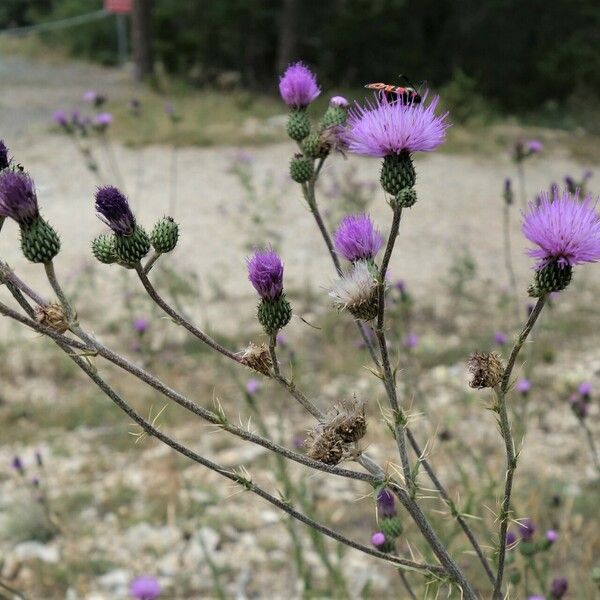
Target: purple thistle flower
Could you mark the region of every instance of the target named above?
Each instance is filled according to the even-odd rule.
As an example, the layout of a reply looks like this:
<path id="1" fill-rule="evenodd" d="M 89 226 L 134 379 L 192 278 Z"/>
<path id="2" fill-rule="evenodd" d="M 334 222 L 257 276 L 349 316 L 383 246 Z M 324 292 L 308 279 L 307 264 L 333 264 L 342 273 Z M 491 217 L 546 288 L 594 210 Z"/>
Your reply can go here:
<path id="1" fill-rule="evenodd" d="M 273 300 L 279 297 L 283 290 L 283 278 L 284 266 L 278 254 L 274 250 L 271 249 L 263 251 L 256 251 L 252 257 L 247 258 L 247 264 L 249 280 L 262 299 Z"/>
<path id="2" fill-rule="evenodd" d="M 94 123 L 97 127 L 101 129 L 105 129 L 112 123 L 113 119 L 112 114 L 107 112 L 97 114 L 94 119 Z"/>
<path id="3" fill-rule="evenodd" d="M 289 66 L 281 77 L 279 84 L 279 90 L 282 98 L 288 107 L 297 109 L 306 107 L 320 95 L 321 91 L 317 83 L 316 77 L 308 67 L 301 62 L 297 62 Z"/>
<path id="4" fill-rule="evenodd" d="M 370 217 L 364 214 L 346 216 L 341 222 L 334 235 L 334 245 L 336 252 L 351 262 L 361 259 L 369 260 L 374 258 L 383 245 L 385 240 L 377 229 L 376 230 Z"/>
<path id="5" fill-rule="evenodd" d="M 350 105 L 349 104 L 348 100 L 344 97 L 340 96 L 335 96 L 330 99 L 329 104 L 332 106 L 337 107 L 346 108 Z"/>
<path id="6" fill-rule="evenodd" d="M 533 139 L 535 140 L 528 140 L 526 143 L 526 147 L 529 153 L 531 154 L 535 154 L 541 152 L 543 149 L 543 144 L 541 141 L 537 140 Z"/>
<path id="7" fill-rule="evenodd" d="M 136 225 L 136 221 L 125 196 L 114 186 L 99 187 L 96 193 L 95 201 L 95 205 L 99 218 L 116 233 L 127 236 L 133 234 Z"/>
<path id="8" fill-rule="evenodd" d="M 392 517 L 396 516 L 396 511 L 394 495 L 386 488 L 382 488 L 378 493 L 377 498 L 377 503 L 380 516 L 385 517 Z"/>
<path id="9" fill-rule="evenodd" d="M 581 396 L 585 398 L 589 398 L 591 396 L 592 388 L 591 384 L 588 382 L 582 382 L 578 387 L 578 391 Z"/>
<path id="10" fill-rule="evenodd" d="M 399 279 L 394 282 L 393 287 L 397 290 L 403 295 L 406 291 L 406 284 L 404 280 L 400 279 Z"/>
<path id="11" fill-rule="evenodd" d="M 83 95 L 83 100 L 86 102 L 91 103 L 95 103 L 97 99 L 98 95 L 96 91 L 94 90 L 87 90 Z"/>
<path id="12" fill-rule="evenodd" d="M 25 467 L 23 462 L 20 456 L 16 455 L 13 459 L 11 463 L 11 467 L 20 474 L 24 474 L 25 470 Z"/>
<path id="13" fill-rule="evenodd" d="M 593 202 L 590 194 L 581 202 L 577 195 L 571 195 L 566 189 L 560 195 L 557 189 L 551 196 L 541 191 L 539 205 L 530 202 L 528 213 L 524 215 L 522 229 L 525 236 L 538 247 L 528 251 L 529 256 L 538 260 L 535 268 L 539 269 L 554 261 L 564 267 L 600 260 L 600 216 L 596 211 L 597 202 Z"/>
<path id="14" fill-rule="evenodd" d="M 258 380 L 254 378 L 250 378 L 246 383 L 245 387 L 246 391 L 249 395 L 253 395 L 259 390 L 260 386 L 260 384 Z"/>
<path id="15" fill-rule="evenodd" d="M 138 600 L 154 600 L 159 597 L 161 590 L 160 584 L 156 578 L 149 576 L 139 576 L 131 582 L 129 590 L 132 597 Z"/>
<path id="16" fill-rule="evenodd" d="M 527 596 L 527 600 L 546 600 L 545 596 L 537 595 Z"/>
<path id="17" fill-rule="evenodd" d="M 382 95 L 376 95 L 374 102 L 367 103 L 365 107 L 357 105 L 350 110 L 345 138 L 349 150 L 354 153 L 376 157 L 383 157 L 404 152 L 434 151 L 445 140 L 445 132 L 449 125 L 446 120 L 448 113 L 437 115 L 435 113 L 439 100 L 437 96 L 428 104 L 409 105 L 401 102 L 388 102 Z"/>
<path id="18" fill-rule="evenodd" d="M 39 211 L 36 193 L 34 183 L 29 175 L 20 171 L 15 171 L 5 170 L 0 173 L 0 216 L 13 218 L 19 225 L 30 223 L 39 216 Z"/>
<path id="19" fill-rule="evenodd" d="M 386 537 L 385 537 L 384 533 L 380 532 L 374 532 L 371 537 L 371 541 L 372 545 L 378 548 L 384 545 L 386 541 Z"/>
<path id="20" fill-rule="evenodd" d="M 67 128 L 69 124 L 69 122 L 65 110 L 60 109 L 53 112 L 53 121 L 58 125 L 62 127 Z"/>
<path id="21" fill-rule="evenodd" d="M 546 533 L 546 540 L 552 544 L 556 542 L 558 538 L 558 533 L 554 530 L 548 530 Z"/>
<path id="22" fill-rule="evenodd" d="M 569 398 L 569 403 L 571 408 L 573 412 L 579 419 L 583 420 L 587 417 L 588 413 L 588 404 L 586 398 L 580 398 L 576 393 Z"/>
<path id="23" fill-rule="evenodd" d="M 518 523 L 518 529 L 522 540 L 527 542 L 531 540 L 537 528 L 534 522 L 531 518 L 525 518 Z"/>
<path id="24" fill-rule="evenodd" d="M 141 335 L 145 333 L 149 327 L 149 323 L 148 319 L 141 317 L 139 317 L 134 319 L 133 323 L 133 327 L 135 331 Z"/>
<path id="25" fill-rule="evenodd" d="M 531 381 L 529 381 L 529 379 L 522 378 L 524 379 L 520 379 L 517 382 L 516 388 L 519 393 L 524 395 L 528 394 L 531 390 Z"/>
<path id="26" fill-rule="evenodd" d="M 507 335 L 504 332 L 500 331 L 496 331 L 494 334 L 494 342 L 499 345 L 501 345 L 501 346 L 506 344 L 508 339 Z"/>
<path id="27" fill-rule="evenodd" d="M 8 149 L 3 140 L 0 140 L 0 171 L 8 167 L 10 163 L 10 161 L 8 153 Z"/>
<path id="28" fill-rule="evenodd" d="M 552 580 L 550 589 L 550 593 L 553 599 L 558 600 L 562 599 L 566 593 L 568 589 L 568 582 L 566 578 L 562 577 L 559 577 Z"/>
<path id="29" fill-rule="evenodd" d="M 417 334 L 413 333 L 409 333 L 405 338 L 404 341 L 404 345 L 407 349 L 411 350 L 415 349 L 418 345 L 420 340 Z"/>
<path id="30" fill-rule="evenodd" d="M 508 531 L 506 535 L 506 543 L 507 547 L 511 547 L 512 546 L 516 543 L 517 539 L 517 537 L 515 533 L 511 531 Z"/>

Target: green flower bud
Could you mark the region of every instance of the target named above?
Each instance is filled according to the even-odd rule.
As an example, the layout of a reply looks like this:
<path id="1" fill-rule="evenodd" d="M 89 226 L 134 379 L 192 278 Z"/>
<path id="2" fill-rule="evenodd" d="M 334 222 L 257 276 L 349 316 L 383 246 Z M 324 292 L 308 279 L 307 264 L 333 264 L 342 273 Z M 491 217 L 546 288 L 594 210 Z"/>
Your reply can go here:
<path id="1" fill-rule="evenodd" d="M 158 253 L 167 253 L 172 251 L 176 246 L 178 240 L 179 232 L 177 223 L 170 217 L 164 217 L 156 223 L 151 233 L 150 238 L 154 250 Z"/>
<path id="2" fill-rule="evenodd" d="M 117 257 L 115 249 L 115 236 L 111 234 L 102 234 L 95 238 L 92 243 L 92 250 L 96 259 L 102 263 L 107 264 L 111 264 L 117 261 Z"/>
<path id="3" fill-rule="evenodd" d="M 289 116 L 287 124 L 287 133 L 290 138 L 296 141 L 301 141 L 309 135 L 310 131 L 310 124 L 306 110 L 302 109 L 292 110 Z"/>
<path id="4" fill-rule="evenodd" d="M 49 263 L 58 253 L 60 249 L 60 239 L 54 228 L 47 223 L 42 217 L 38 216 L 33 221 L 22 223 L 20 227 L 21 235 L 21 246 L 23 253 L 28 260 L 35 263 Z"/>
<path id="5" fill-rule="evenodd" d="M 262 298 L 258 306 L 257 317 L 267 335 L 272 335 L 289 323 L 292 315 L 292 310 L 289 302 L 283 292 L 279 297 L 273 300 Z"/>
<path id="6" fill-rule="evenodd" d="M 564 266 L 560 265 L 556 262 L 552 262 L 536 271 L 533 284 L 529 288 L 529 295 L 533 297 L 539 297 L 546 293 L 556 292 L 564 290 L 569 284 L 572 278 L 572 267 L 569 265 Z"/>
<path id="7" fill-rule="evenodd" d="M 385 156 L 381 172 L 380 181 L 382 186 L 385 191 L 394 196 L 398 196 L 399 193 L 406 188 L 413 188 L 416 180 L 416 175 L 413 163 L 410 154 L 404 151 L 399 154 L 393 154 Z"/>
<path id="8" fill-rule="evenodd" d="M 304 183 L 309 181 L 313 175 L 314 171 L 314 165 L 312 159 L 307 158 L 300 154 L 295 154 L 290 163 L 290 174 L 293 180 L 299 183 Z"/>
<path id="9" fill-rule="evenodd" d="M 136 225 L 133 234 L 128 236 L 119 234 L 115 234 L 115 252 L 119 263 L 124 266 L 131 267 L 135 266 L 140 260 L 146 256 L 151 246 L 150 240 L 146 232 L 138 225 Z"/>

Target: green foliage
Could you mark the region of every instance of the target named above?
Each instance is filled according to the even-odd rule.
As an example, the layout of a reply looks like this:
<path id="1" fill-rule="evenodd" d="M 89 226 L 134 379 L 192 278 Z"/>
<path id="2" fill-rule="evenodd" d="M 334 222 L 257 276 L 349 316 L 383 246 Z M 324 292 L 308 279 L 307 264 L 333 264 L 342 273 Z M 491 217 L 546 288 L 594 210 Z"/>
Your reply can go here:
<path id="1" fill-rule="evenodd" d="M 479 109 L 482 97 L 504 109 L 537 109 L 589 94 L 597 100 L 600 87 L 600 55 L 596 50 L 600 16 L 595 0 L 362 0 L 314 3 L 297 2 L 297 15 L 285 22 L 282 0 L 225 0 L 218 2 L 155 0 L 153 16 L 155 55 L 167 71 L 197 85 L 220 84 L 229 87 L 267 87 L 274 90 L 279 69 L 287 62 L 302 59 L 317 67 L 321 83 L 354 87 L 376 80 L 400 83 L 399 73 L 405 73 L 417 84 L 424 80 L 434 88 L 450 85 L 450 94 L 463 100 L 461 119 L 472 113 L 471 104 Z M 46 34 L 47 39 L 67 46 L 74 55 L 108 63 L 116 62 L 116 28 L 114 17 Z M 0 28 L 67 17 L 101 8 L 102 0 L 4 0 L 0 6 Z M 287 30 L 290 44 L 281 42 Z"/>

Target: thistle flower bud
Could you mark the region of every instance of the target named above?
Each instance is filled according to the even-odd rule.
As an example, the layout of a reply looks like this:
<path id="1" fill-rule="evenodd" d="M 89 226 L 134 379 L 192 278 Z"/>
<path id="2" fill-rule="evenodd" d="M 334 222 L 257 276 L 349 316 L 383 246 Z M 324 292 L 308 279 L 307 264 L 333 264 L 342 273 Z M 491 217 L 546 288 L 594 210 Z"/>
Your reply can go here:
<path id="1" fill-rule="evenodd" d="M 306 443 L 308 448 L 307 453 L 308 457 L 325 464 L 336 465 L 342 460 L 344 452 L 343 443 L 342 439 L 333 429 L 319 425 L 310 434 Z"/>
<path id="2" fill-rule="evenodd" d="M 298 183 L 306 183 L 311 179 L 314 173 L 314 167 L 313 160 L 302 155 L 304 154 L 296 153 L 290 161 L 290 175 L 293 180 Z"/>
<path id="3" fill-rule="evenodd" d="M 133 267 L 147 254 L 151 246 L 150 240 L 147 234 L 137 223 L 126 198 L 116 187 L 106 186 L 98 189 L 96 194 L 95 205 L 99 218 L 112 229 L 115 234 L 114 239 L 115 252 L 118 262 L 124 266 Z"/>
<path id="4" fill-rule="evenodd" d="M 531 541 L 537 529 L 535 522 L 530 518 L 525 518 L 518 522 L 517 524 L 520 536 L 523 541 L 527 542 Z"/>
<path id="5" fill-rule="evenodd" d="M 171 252 L 176 246 L 179 235 L 179 229 L 177 223 L 170 217 L 164 217 L 156 223 L 150 235 L 150 240 L 155 251 L 160 254 Z"/>
<path id="6" fill-rule="evenodd" d="M 477 389 L 494 388 L 501 382 L 504 371 L 504 367 L 500 355 L 494 352 L 488 353 L 475 352 L 470 358 L 468 362 L 468 369 L 472 376 L 469 386 Z"/>
<path id="7" fill-rule="evenodd" d="M 257 313 L 258 319 L 267 334 L 272 335 L 289 323 L 292 315 L 291 307 L 283 291 L 283 276 L 284 268 L 280 257 L 272 250 L 256 251 L 252 257 L 247 259 L 249 279 L 261 298 Z"/>
<path id="8" fill-rule="evenodd" d="M 114 234 L 101 234 L 92 241 L 92 251 L 96 259 L 102 263 L 107 264 L 111 264 L 117 261 L 115 245 L 115 238 Z"/>
<path id="9" fill-rule="evenodd" d="M 399 195 L 402 190 L 413 187 L 416 181 L 416 174 L 410 153 L 406 151 L 403 151 L 398 154 L 390 154 L 385 156 L 383 162 L 380 178 L 381 185 L 385 191 L 395 197 Z"/>
<path id="10" fill-rule="evenodd" d="M 342 126 L 346 124 L 348 113 L 349 102 L 343 97 L 339 96 L 335 96 L 330 99 L 329 105 L 321 120 L 320 125 L 321 129 L 326 129 L 331 127 Z"/>
<path id="11" fill-rule="evenodd" d="M 366 433 L 367 428 L 367 424 L 365 412 L 365 403 L 357 400 L 352 400 L 338 403 L 327 416 L 324 422 L 325 426 L 332 429 L 342 440 L 345 443 L 353 443 L 363 438 Z"/>
<path id="12" fill-rule="evenodd" d="M 380 517 L 385 518 L 395 517 L 397 513 L 396 509 L 394 496 L 392 492 L 387 488 L 383 488 L 378 492 L 377 497 L 377 505 Z"/>
<path id="13" fill-rule="evenodd" d="M 10 159 L 8 153 L 8 149 L 3 140 L 0 140 L 0 171 L 1 171 L 8 167 L 10 163 Z"/>
<path id="14" fill-rule="evenodd" d="M 561 265 L 557 262 L 552 262 L 536 270 L 533 283 L 528 287 L 528 292 L 531 297 L 540 297 L 546 294 L 563 291 L 568 286 L 572 279 L 572 274 L 573 268 L 569 265 Z"/>
<path id="15" fill-rule="evenodd" d="M 385 535 L 381 532 L 374 532 L 371 537 L 371 542 L 374 547 L 379 548 L 385 544 L 386 540 Z"/>
<path id="16" fill-rule="evenodd" d="M 554 600 L 561 600 L 567 592 L 568 588 L 568 582 L 566 578 L 562 577 L 558 577 L 553 579 L 551 583 L 550 592 L 551 598 Z"/>
<path id="17" fill-rule="evenodd" d="M 381 530 L 385 535 L 388 540 L 394 540 L 402 534 L 403 530 L 403 526 L 399 516 L 379 519 L 379 526 Z"/>
<path id="18" fill-rule="evenodd" d="M 335 307 L 339 310 L 348 310 L 355 318 L 366 321 L 374 319 L 378 313 L 378 283 L 370 265 L 365 260 L 359 260 L 353 266 L 351 271 L 338 280 L 329 294 Z"/>
<path id="19" fill-rule="evenodd" d="M 266 344 L 257 345 L 253 343 L 250 343 L 244 352 L 241 358 L 242 363 L 252 369 L 269 377 L 272 366 L 272 361 L 269 350 Z"/>
<path id="20" fill-rule="evenodd" d="M 505 203 L 509 206 L 514 203 L 514 193 L 512 187 L 512 182 L 510 178 L 505 178 L 504 185 L 503 196 Z"/>
<path id="21" fill-rule="evenodd" d="M 307 114 L 304 109 L 299 109 L 291 111 L 287 121 L 286 130 L 289 137 L 295 141 L 300 142 L 308 136 L 310 132 L 310 122 Z"/>
<path id="22" fill-rule="evenodd" d="M 19 224 L 21 235 L 21 246 L 23 253 L 28 260 L 37 263 L 49 263 L 60 250 L 60 240 L 56 232 L 39 214 L 38 202 L 34 184 L 29 175 L 19 170 L 14 170 L 7 168 L 0 172 L 0 218 L 10 217 Z"/>
<path id="23" fill-rule="evenodd" d="M 304 139 L 303 146 L 303 151 L 305 156 L 312 159 L 325 158 L 330 153 L 331 146 L 328 142 L 328 138 L 320 132 L 313 132 Z"/>
<path id="24" fill-rule="evenodd" d="M 38 307 L 35 312 L 35 318 L 37 322 L 61 334 L 65 332 L 69 329 L 69 324 L 68 319 L 62 304 L 58 303 L 52 303 Z"/>

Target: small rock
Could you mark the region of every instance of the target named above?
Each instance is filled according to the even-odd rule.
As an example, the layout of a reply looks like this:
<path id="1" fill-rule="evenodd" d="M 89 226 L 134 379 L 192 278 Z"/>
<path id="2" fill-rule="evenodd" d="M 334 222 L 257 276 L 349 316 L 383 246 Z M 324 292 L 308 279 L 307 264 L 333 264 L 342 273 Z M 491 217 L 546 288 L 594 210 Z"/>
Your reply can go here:
<path id="1" fill-rule="evenodd" d="M 14 548 L 13 555 L 22 561 L 37 559 L 49 563 L 56 563 L 59 559 L 59 553 L 58 548 L 46 545 L 39 542 L 30 541 L 19 544 Z"/>

